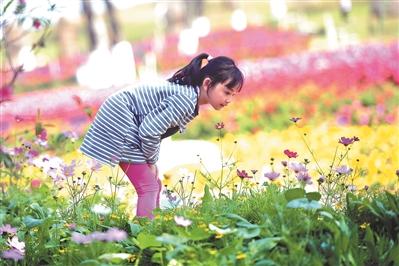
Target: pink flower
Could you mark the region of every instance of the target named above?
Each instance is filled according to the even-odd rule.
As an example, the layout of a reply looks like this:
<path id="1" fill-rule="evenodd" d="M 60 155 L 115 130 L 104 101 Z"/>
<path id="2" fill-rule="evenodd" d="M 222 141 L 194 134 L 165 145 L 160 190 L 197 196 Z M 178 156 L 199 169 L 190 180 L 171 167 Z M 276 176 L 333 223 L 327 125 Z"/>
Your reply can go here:
<path id="1" fill-rule="evenodd" d="M 74 160 L 73 160 L 70 165 L 66 165 L 66 164 L 61 165 L 61 169 L 62 173 L 65 177 L 70 177 L 74 176 L 74 173 L 76 165 L 76 161 Z"/>
<path id="2" fill-rule="evenodd" d="M 6 224 L 0 227 L 0 235 L 4 233 L 12 234 L 16 234 L 17 230 L 18 229 L 13 227 L 9 224 Z"/>
<path id="3" fill-rule="evenodd" d="M 127 233 L 124 231 L 117 228 L 110 228 L 106 233 L 105 241 L 112 242 L 119 242 L 125 240 L 127 237 Z"/>
<path id="4" fill-rule="evenodd" d="M 298 156 L 297 152 L 291 151 L 287 149 L 283 151 L 285 152 L 283 153 L 287 156 L 289 157 L 287 158 L 296 158 Z"/>
<path id="5" fill-rule="evenodd" d="M 93 159 L 87 161 L 87 165 L 88 165 L 91 171 L 95 172 L 99 170 L 102 166 L 99 162 Z"/>
<path id="6" fill-rule="evenodd" d="M 0 103 L 3 102 L 8 101 L 12 99 L 13 89 L 11 86 L 5 86 L 0 89 Z"/>
<path id="7" fill-rule="evenodd" d="M 36 18 L 36 19 L 33 20 L 33 27 L 37 29 L 39 29 L 41 26 L 41 21 L 40 20 Z"/>
<path id="8" fill-rule="evenodd" d="M 31 182 L 31 187 L 35 189 L 40 187 L 41 185 L 41 180 L 39 179 L 32 179 Z"/>

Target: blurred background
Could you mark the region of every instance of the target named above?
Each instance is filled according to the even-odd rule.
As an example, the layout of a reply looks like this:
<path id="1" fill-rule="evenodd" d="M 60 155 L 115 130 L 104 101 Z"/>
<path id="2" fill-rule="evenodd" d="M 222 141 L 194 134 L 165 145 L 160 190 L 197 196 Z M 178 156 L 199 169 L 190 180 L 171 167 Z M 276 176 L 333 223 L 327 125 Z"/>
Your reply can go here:
<path id="1" fill-rule="evenodd" d="M 319 133 L 320 137 L 328 131 L 329 126 L 358 126 L 350 134 L 368 135 L 370 131 L 364 131 L 364 125 L 377 130 L 381 126 L 398 125 L 399 45 L 399 0 L 360 0 L 290 1 L 280 0 L 258 1 L 187 1 L 95 0 L 91 1 L 1 0 L 1 128 L 3 139 L 9 139 L 35 124 L 37 135 L 42 129 L 78 139 L 83 135 L 103 100 L 114 91 L 139 81 L 168 78 L 198 53 L 205 52 L 213 56 L 226 55 L 234 59 L 245 74 L 246 82 L 242 92 L 234 105 L 220 112 L 213 112 L 204 107 L 199 118 L 192 122 L 186 133 L 175 137 L 179 139 L 211 139 L 215 136 L 214 123 L 222 121 L 230 134 L 251 136 L 254 141 L 267 141 L 257 133 L 277 131 L 275 142 L 270 141 L 268 155 L 279 152 L 290 123 L 289 118 L 294 116 L 315 127 L 329 123 Z M 393 168 L 396 159 L 388 158 Z M 397 146 L 397 138 L 389 140 Z M 320 147 L 327 145 L 321 141 Z"/>

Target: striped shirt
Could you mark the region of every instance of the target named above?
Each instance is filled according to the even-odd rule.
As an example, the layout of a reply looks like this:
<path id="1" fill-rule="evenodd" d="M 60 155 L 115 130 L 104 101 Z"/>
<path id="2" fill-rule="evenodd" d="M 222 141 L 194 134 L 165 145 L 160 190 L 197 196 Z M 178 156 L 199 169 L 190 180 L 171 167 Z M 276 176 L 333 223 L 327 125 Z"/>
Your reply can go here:
<path id="1" fill-rule="evenodd" d="M 121 90 L 108 97 L 101 106 L 96 115 L 94 120 L 85 136 L 80 149 L 84 154 L 100 162 L 114 166 L 120 162 L 143 163 L 155 164 L 159 156 L 160 143 L 162 139 L 178 131 L 183 132 L 187 124 L 198 115 L 198 105 L 199 87 L 195 87 L 165 82 L 156 84 L 139 85 Z"/>

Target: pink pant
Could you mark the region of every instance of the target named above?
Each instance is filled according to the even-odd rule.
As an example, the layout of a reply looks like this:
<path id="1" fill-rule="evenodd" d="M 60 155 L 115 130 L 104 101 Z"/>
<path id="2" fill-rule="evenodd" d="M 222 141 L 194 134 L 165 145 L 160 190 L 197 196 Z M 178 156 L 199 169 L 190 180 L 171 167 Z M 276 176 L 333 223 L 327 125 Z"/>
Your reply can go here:
<path id="1" fill-rule="evenodd" d="M 153 220 L 153 216 L 152 212 L 154 209 L 159 207 L 159 201 L 160 193 L 162 188 L 162 184 L 159 178 L 157 172 L 155 175 L 148 164 L 136 164 L 121 162 L 119 165 L 127 176 L 133 185 L 138 195 L 136 215 L 140 217 L 147 217 Z"/>

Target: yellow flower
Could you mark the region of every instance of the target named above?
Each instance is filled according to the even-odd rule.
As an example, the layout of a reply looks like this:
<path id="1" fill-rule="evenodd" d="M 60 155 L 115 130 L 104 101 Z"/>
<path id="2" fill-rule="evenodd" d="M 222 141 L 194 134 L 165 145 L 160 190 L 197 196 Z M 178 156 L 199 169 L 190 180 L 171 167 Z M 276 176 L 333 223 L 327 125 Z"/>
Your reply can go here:
<path id="1" fill-rule="evenodd" d="M 223 234 L 217 233 L 215 237 L 217 239 L 219 239 L 223 237 Z"/>
<path id="2" fill-rule="evenodd" d="M 209 252 L 211 255 L 214 255 L 218 252 L 214 249 L 210 249 Z"/>
<path id="3" fill-rule="evenodd" d="M 115 214 L 113 214 L 109 217 L 111 217 L 111 219 L 117 219 L 119 217 Z"/>
<path id="4" fill-rule="evenodd" d="M 237 260 L 240 260 L 245 258 L 246 256 L 247 255 L 243 253 L 239 253 L 236 257 Z"/>
<path id="5" fill-rule="evenodd" d="M 64 249 L 59 249 L 59 253 L 63 254 L 64 253 L 66 252 L 66 248 Z"/>
<path id="6" fill-rule="evenodd" d="M 367 226 L 368 228 L 369 224 L 370 223 L 364 223 L 360 225 L 361 230 L 362 229 L 366 229 Z"/>

